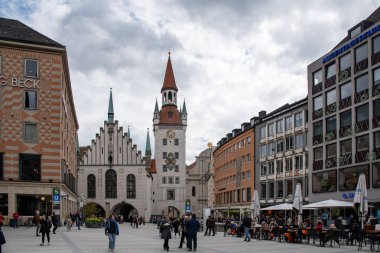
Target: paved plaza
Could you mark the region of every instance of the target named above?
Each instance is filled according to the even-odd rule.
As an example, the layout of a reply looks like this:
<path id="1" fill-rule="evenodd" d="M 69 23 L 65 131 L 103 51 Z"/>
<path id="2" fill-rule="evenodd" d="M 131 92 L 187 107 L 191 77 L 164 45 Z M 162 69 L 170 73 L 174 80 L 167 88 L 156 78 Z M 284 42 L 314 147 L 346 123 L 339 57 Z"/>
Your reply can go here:
<path id="1" fill-rule="evenodd" d="M 39 246 L 42 237 L 35 237 L 35 227 L 29 228 L 21 227 L 18 229 L 4 227 L 3 230 L 7 242 L 3 247 L 3 252 L 9 253 L 18 252 L 33 252 L 76 253 L 88 253 L 107 252 L 108 239 L 104 234 L 104 229 L 91 229 L 83 228 L 79 231 L 73 227 L 72 231 L 66 232 L 66 228 L 59 228 L 57 235 L 51 234 L 51 246 Z M 200 232 L 198 235 L 198 252 L 210 252 L 233 253 L 239 252 L 243 253 L 247 252 L 279 252 L 286 253 L 303 252 L 312 253 L 345 252 L 357 252 L 357 247 L 353 246 L 332 247 L 319 247 L 311 245 L 285 243 L 281 243 L 270 241 L 258 241 L 244 242 L 242 238 L 230 237 L 223 237 L 223 233 L 218 233 L 215 237 L 211 236 L 204 237 Z M 116 246 L 116 252 L 144 253 L 163 252 L 163 240 L 159 239 L 158 232 L 155 225 L 149 224 L 145 226 L 140 226 L 138 230 L 131 227 L 125 223 L 120 225 L 121 234 L 117 237 Z M 185 248 L 178 249 L 179 237 L 170 240 L 170 252 L 187 252 Z M 369 252 L 369 246 L 363 247 L 363 252 Z"/>

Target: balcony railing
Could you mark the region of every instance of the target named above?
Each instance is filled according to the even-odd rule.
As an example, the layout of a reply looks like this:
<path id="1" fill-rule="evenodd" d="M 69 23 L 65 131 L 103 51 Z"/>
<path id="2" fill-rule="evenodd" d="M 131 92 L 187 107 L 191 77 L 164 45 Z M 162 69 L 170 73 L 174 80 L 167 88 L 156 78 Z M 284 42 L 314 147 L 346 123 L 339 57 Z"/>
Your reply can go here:
<path id="1" fill-rule="evenodd" d="M 377 115 L 373 117 L 372 120 L 372 124 L 373 128 L 376 128 L 380 126 L 380 115 Z"/>
<path id="2" fill-rule="evenodd" d="M 356 123 L 355 126 L 355 133 L 359 133 L 365 131 L 367 131 L 369 128 L 369 120 L 367 119 Z"/>
<path id="3" fill-rule="evenodd" d="M 332 76 L 327 79 L 326 78 L 325 84 L 325 88 L 331 87 L 332 86 L 336 84 L 336 75 Z"/>
<path id="4" fill-rule="evenodd" d="M 368 100 L 369 96 L 369 92 L 368 89 L 366 89 L 364 90 L 359 92 L 355 94 L 355 103 L 358 103 Z"/>
<path id="5" fill-rule="evenodd" d="M 321 83 L 314 85 L 313 85 L 312 89 L 312 93 L 313 95 L 321 91 L 322 91 L 322 81 Z"/>
<path id="6" fill-rule="evenodd" d="M 326 161 L 326 168 L 333 168 L 337 166 L 337 158 L 335 157 L 331 157 L 333 158 L 328 158 Z"/>
<path id="7" fill-rule="evenodd" d="M 378 53 L 373 54 L 371 58 L 372 65 L 376 64 L 380 62 L 380 52 L 376 52 Z"/>
<path id="8" fill-rule="evenodd" d="M 338 75 L 338 81 L 341 82 L 350 77 L 351 75 L 351 67 L 350 67 L 346 68 L 346 69 L 339 72 Z"/>
<path id="9" fill-rule="evenodd" d="M 336 103 L 332 103 L 332 104 L 327 105 L 325 109 L 326 116 L 327 115 L 328 115 L 332 113 L 336 112 Z"/>
<path id="10" fill-rule="evenodd" d="M 339 109 L 343 109 L 348 107 L 352 105 L 351 98 L 351 96 L 344 98 L 339 101 Z"/>
<path id="11" fill-rule="evenodd" d="M 325 141 L 329 141 L 337 139 L 336 138 L 336 132 L 334 129 L 333 131 L 327 132 L 325 135 Z"/>
<path id="12" fill-rule="evenodd" d="M 360 151 L 356 152 L 355 157 L 355 162 L 358 163 L 370 161 L 369 160 L 370 155 L 368 150 L 363 150 L 365 151 Z"/>
<path id="13" fill-rule="evenodd" d="M 363 60 L 362 60 L 354 65 L 354 72 L 355 74 L 368 68 L 368 58 L 367 58 Z"/>
<path id="14" fill-rule="evenodd" d="M 313 113 L 313 120 L 319 118 L 323 116 L 323 109 L 321 108 L 322 109 L 314 110 Z"/>
<path id="15" fill-rule="evenodd" d="M 340 158 L 339 156 L 339 165 L 341 166 L 348 165 L 352 164 L 352 154 L 345 154 L 346 155 L 342 155 Z"/>
<path id="16" fill-rule="evenodd" d="M 352 135 L 353 133 L 351 125 L 349 125 L 347 126 L 341 127 L 339 130 L 339 135 L 340 137 L 344 137 Z"/>

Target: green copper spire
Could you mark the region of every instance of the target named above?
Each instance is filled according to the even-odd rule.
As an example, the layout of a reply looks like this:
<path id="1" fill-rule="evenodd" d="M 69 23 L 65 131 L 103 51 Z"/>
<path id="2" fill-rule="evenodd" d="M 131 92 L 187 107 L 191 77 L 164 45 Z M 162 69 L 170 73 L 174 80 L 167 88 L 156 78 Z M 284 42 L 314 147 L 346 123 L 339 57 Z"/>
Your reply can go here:
<path id="1" fill-rule="evenodd" d="M 110 90 L 109 104 L 108 109 L 108 123 L 113 123 L 114 119 L 114 113 L 113 104 L 112 91 L 112 87 Z"/>
<path id="2" fill-rule="evenodd" d="M 187 111 L 185 101 L 185 99 L 182 107 L 182 114 L 183 116 L 187 116 Z"/>
<path id="3" fill-rule="evenodd" d="M 147 156 L 149 155 L 150 157 L 152 153 L 151 152 L 150 138 L 149 133 L 149 128 L 147 129 L 147 133 L 146 146 L 145 155 Z"/>
<path id="4" fill-rule="evenodd" d="M 156 100 L 154 114 L 159 114 L 159 110 L 158 106 L 157 97 Z"/>

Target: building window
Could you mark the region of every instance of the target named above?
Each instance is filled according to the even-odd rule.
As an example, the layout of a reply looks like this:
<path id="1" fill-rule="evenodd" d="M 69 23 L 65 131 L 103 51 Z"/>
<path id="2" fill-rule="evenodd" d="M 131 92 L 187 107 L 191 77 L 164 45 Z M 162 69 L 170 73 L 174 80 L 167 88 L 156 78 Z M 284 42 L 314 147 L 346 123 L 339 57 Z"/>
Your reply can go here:
<path id="1" fill-rule="evenodd" d="M 192 196 L 195 197 L 196 195 L 196 188 L 194 185 L 192 188 Z"/>
<path id="2" fill-rule="evenodd" d="M 172 111 L 168 111 L 168 118 L 173 118 L 173 112 Z"/>
<path id="3" fill-rule="evenodd" d="M 266 176 L 267 174 L 267 169 L 266 164 L 261 164 L 261 176 Z"/>
<path id="4" fill-rule="evenodd" d="M 336 158 L 337 152 L 337 150 L 336 143 L 334 143 L 326 146 L 327 158 Z"/>
<path id="5" fill-rule="evenodd" d="M 277 146 L 276 144 L 277 148 L 277 153 L 283 152 L 284 150 L 284 141 L 282 138 L 281 140 L 277 140 Z"/>
<path id="6" fill-rule="evenodd" d="M 251 171 L 249 171 L 251 170 L 247 171 L 247 179 L 250 179 L 251 177 Z"/>
<path id="7" fill-rule="evenodd" d="M 358 182 L 359 176 L 362 173 L 366 174 L 365 175 L 367 185 L 369 188 L 369 170 L 368 165 L 364 165 L 366 166 L 358 166 L 349 168 L 341 169 L 339 171 L 339 190 L 342 191 L 355 190 Z"/>
<path id="8" fill-rule="evenodd" d="M 293 149 L 293 136 L 289 136 L 291 137 L 287 137 L 285 140 L 286 144 L 285 149 L 286 151 L 289 150 Z"/>
<path id="9" fill-rule="evenodd" d="M 326 106 L 328 106 L 336 103 L 336 89 L 335 89 L 328 91 L 326 94 Z"/>
<path id="10" fill-rule="evenodd" d="M 30 143 L 36 143 L 38 138 L 37 137 L 37 123 L 24 123 L 24 141 Z"/>
<path id="11" fill-rule="evenodd" d="M 374 135 L 374 148 L 376 149 L 380 149 L 380 132 L 375 132 Z M 379 156 L 377 156 L 377 159 L 379 159 Z M 0 165 L 1 167 L 1 163 Z"/>
<path id="12" fill-rule="evenodd" d="M 337 191 L 337 172 L 338 171 L 334 170 L 333 171 L 317 173 L 312 174 L 312 190 L 314 193 L 329 192 L 333 192 Z"/>
<path id="13" fill-rule="evenodd" d="M 364 136 L 360 136 L 356 138 L 356 151 L 359 152 L 368 151 L 369 149 L 369 135 L 362 135 Z"/>
<path id="14" fill-rule="evenodd" d="M 347 82 L 349 83 L 346 83 L 340 86 L 340 100 L 342 100 L 348 97 L 351 97 L 352 92 L 351 83 L 352 82 Z"/>
<path id="15" fill-rule="evenodd" d="M 171 189 L 167 190 L 167 200 L 175 200 L 175 190 L 174 189 Z"/>
<path id="16" fill-rule="evenodd" d="M 96 180 L 95 175 L 91 174 L 89 176 L 88 174 L 87 181 L 87 198 L 96 198 Z"/>
<path id="17" fill-rule="evenodd" d="M 175 172 L 179 172 L 179 165 L 175 165 Z"/>
<path id="18" fill-rule="evenodd" d="M 298 170 L 302 170 L 303 168 L 303 155 L 297 155 L 299 156 L 295 156 L 295 169 Z"/>
<path id="19" fill-rule="evenodd" d="M 167 157 L 167 152 L 163 152 L 163 159 L 166 159 Z"/>
<path id="20" fill-rule="evenodd" d="M 355 102 L 360 102 L 368 99 L 368 85 L 369 87 L 368 80 L 368 74 L 366 74 L 356 78 L 355 87 Z"/>
<path id="21" fill-rule="evenodd" d="M 321 170 L 323 167 L 323 148 L 321 147 L 314 149 L 314 156 L 313 169 L 314 171 L 319 170 Z"/>
<path id="22" fill-rule="evenodd" d="M 325 137 L 326 141 L 330 141 L 334 139 L 336 139 L 336 116 L 332 116 L 332 117 L 326 119 L 326 135 Z"/>
<path id="23" fill-rule="evenodd" d="M 276 160 L 276 170 L 277 174 L 282 174 L 283 172 L 283 161 L 281 158 L 280 160 Z"/>
<path id="24" fill-rule="evenodd" d="M 374 188 L 380 188 L 380 163 L 374 163 L 372 167 L 373 168 L 372 175 L 373 180 L 372 184 Z"/>
<path id="25" fill-rule="evenodd" d="M 335 76 L 336 72 L 336 70 L 335 63 L 334 63 L 330 64 L 330 65 L 326 67 L 326 79 L 328 79 L 333 76 Z"/>
<path id="26" fill-rule="evenodd" d="M 322 96 L 317 96 L 319 97 L 316 97 L 313 99 L 314 111 L 318 111 L 318 110 L 322 109 L 323 106 L 322 101 Z"/>
<path id="27" fill-rule="evenodd" d="M 167 165 L 163 165 L 163 172 L 167 172 Z"/>
<path id="28" fill-rule="evenodd" d="M 339 62 L 340 60 L 340 65 L 339 70 L 342 71 L 343 71 L 351 67 L 351 60 L 350 53 L 349 53 L 345 55 L 341 57 L 340 56 Z"/>
<path id="29" fill-rule="evenodd" d="M 356 132 L 360 132 L 365 131 L 369 129 L 369 108 L 368 104 L 366 104 L 356 108 L 356 123 L 355 130 Z"/>
<path id="30" fill-rule="evenodd" d="M 169 184 L 173 184 L 174 182 L 174 178 L 172 177 L 168 177 L 168 182 Z"/>
<path id="31" fill-rule="evenodd" d="M 260 130 L 260 135 L 261 139 L 267 138 L 266 137 L 266 127 L 261 127 Z"/>
<path id="32" fill-rule="evenodd" d="M 273 182 L 269 182 L 268 185 L 268 198 L 274 198 L 274 182 L 272 181 Z"/>
<path id="33" fill-rule="evenodd" d="M 32 77 L 37 78 L 39 74 L 39 64 L 37 60 L 27 59 L 25 59 L 25 73 L 24 73 L 26 77 Z"/>
<path id="34" fill-rule="evenodd" d="M 175 159 L 179 159 L 179 153 L 177 152 L 175 152 Z"/>
<path id="35" fill-rule="evenodd" d="M 261 192 L 260 197 L 261 195 L 261 199 L 266 199 L 266 183 L 264 183 L 260 184 L 260 186 L 261 190 L 260 188 L 261 191 L 259 192 Z"/>
<path id="36" fill-rule="evenodd" d="M 24 100 L 24 105 L 25 109 L 37 109 L 37 94 L 39 94 L 35 91 L 25 91 Z"/>
<path id="37" fill-rule="evenodd" d="M 268 164 L 268 175 L 273 175 L 275 170 L 274 165 L 274 161 L 270 161 Z M 244 177 L 244 172 L 243 175 Z"/>
<path id="38" fill-rule="evenodd" d="M 0 153 L 0 180 L 3 180 L 4 166 L 3 162 L 3 158 L 4 154 L 2 153 Z"/>
<path id="39" fill-rule="evenodd" d="M 179 144 L 179 139 L 175 139 L 174 142 L 175 146 L 178 146 Z"/>
<path id="40" fill-rule="evenodd" d="M 127 177 L 127 198 L 136 198 L 136 178 L 133 174 L 129 174 Z"/>
<path id="41" fill-rule="evenodd" d="M 321 83 L 322 83 L 322 69 L 319 70 L 313 73 L 313 85 L 317 85 Z"/>
<path id="42" fill-rule="evenodd" d="M 285 171 L 288 172 L 293 170 L 293 158 L 291 157 L 287 158 L 285 160 Z"/>
<path id="43" fill-rule="evenodd" d="M 251 143 L 251 137 L 248 137 L 247 140 L 247 145 L 250 145 Z"/>
<path id="44" fill-rule="evenodd" d="M 295 116 L 295 128 L 299 127 L 303 125 L 303 112 L 298 112 L 300 113 L 296 113 Z"/>
<path id="45" fill-rule="evenodd" d="M 274 134 L 274 123 L 270 124 L 268 126 L 268 137 L 272 137 Z"/>
<path id="46" fill-rule="evenodd" d="M 162 184 L 166 184 L 166 177 L 162 177 Z"/>
<path id="47" fill-rule="evenodd" d="M 355 63 L 358 63 L 364 60 L 368 59 L 368 44 L 366 43 L 361 46 L 355 49 Z"/>
<path id="48" fill-rule="evenodd" d="M 375 54 L 379 52 L 380 52 L 380 36 L 378 36 L 374 38 L 373 41 L 373 54 Z"/>
<path id="49" fill-rule="evenodd" d="M 285 131 L 291 130 L 292 128 L 292 118 L 291 116 L 286 118 L 285 119 Z"/>
<path id="50" fill-rule="evenodd" d="M 282 133 L 283 131 L 283 120 L 278 120 L 276 123 L 276 133 Z"/>
<path id="51" fill-rule="evenodd" d="M 176 184 L 180 184 L 180 178 L 179 177 L 175 177 L 175 182 Z"/>
<path id="52" fill-rule="evenodd" d="M 266 157 L 266 145 L 264 144 L 265 145 L 261 145 L 260 148 L 260 157 Z"/>
<path id="53" fill-rule="evenodd" d="M 287 180 L 285 181 L 286 185 L 286 196 L 289 197 L 289 195 L 293 194 L 293 181 L 291 180 Z"/>
<path id="54" fill-rule="evenodd" d="M 167 144 L 167 139 L 165 138 L 161 140 L 163 141 L 162 142 L 165 147 Z"/>
<path id="55" fill-rule="evenodd" d="M 116 170 L 110 169 L 106 172 L 105 177 L 105 182 L 106 198 L 117 198 L 117 175 L 115 171 Z"/>
<path id="56" fill-rule="evenodd" d="M 275 150 L 276 152 L 275 147 L 275 142 L 272 142 L 268 144 L 268 155 L 274 155 L 276 153 Z"/>
<path id="57" fill-rule="evenodd" d="M 346 136 L 351 135 L 351 129 L 352 123 L 351 110 L 347 110 L 349 111 L 342 112 L 340 115 L 340 136 Z"/>
<path id="58" fill-rule="evenodd" d="M 304 146 L 303 141 L 303 134 L 299 134 L 295 135 L 295 147 L 296 149 L 301 148 Z"/>
<path id="59" fill-rule="evenodd" d="M 41 179 L 41 155 L 27 154 L 19 154 L 19 160 L 20 178 L 21 180 L 34 181 L 40 181 Z"/>
<path id="60" fill-rule="evenodd" d="M 342 147 L 340 148 L 341 156 L 351 155 L 352 153 L 352 141 L 351 139 L 347 139 L 349 140 L 341 141 L 340 146 Z"/>
<path id="61" fill-rule="evenodd" d="M 251 154 L 247 154 L 247 163 L 250 163 L 251 161 Z"/>
<path id="62" fill-rule="evenodd" d="M 379 89 L 380 81 L 380 68 L 378 68 L 374 70 L 373 75 L 373 86 L 377 88 L 374 88 L 373 90 L 373 95 L 375 96 L 380 95 L 380 87 Z"/>
<path id="63" fill-rule="evenodd" d="M 361 33 L 361 26 L 359 26 L 357 27 L 350 32 L 350 38 L 354 38 L 356 36 Z"/>
<path id="64" fill-rule="evenodd" d="M 277 198 L 283 198 L 284 196 L 284 191 L 283 187 L 284 189 L 283 181 L 277 181 Z"/>

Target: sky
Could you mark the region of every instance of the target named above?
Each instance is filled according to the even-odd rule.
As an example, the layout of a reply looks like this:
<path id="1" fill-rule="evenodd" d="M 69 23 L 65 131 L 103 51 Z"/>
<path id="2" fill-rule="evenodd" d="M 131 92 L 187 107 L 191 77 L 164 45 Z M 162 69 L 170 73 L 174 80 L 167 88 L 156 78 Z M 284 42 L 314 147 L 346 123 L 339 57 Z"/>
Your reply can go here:
<path id="1" fill-rule="evenodd" d="M 44 0 L 38 1 L 0 0 L 0 16 L 18 20 L 67 47 L 71 81 L 79 126 L 79 141 L 81 146 L 88 146 L 107 118 L 109 90 L 113 90 L 115 118 L 126 132 L 129 125 L 133 141 L 144 153 L 147 127 L 153 142 L 152 122 L 155 100 L 161 105 L 161 92 L 169 49 L 178 90 L 178 98 L 181 105 L 185 98 L 188 115 L 187 140 L 187 164 L 191 163 L 200 152 L 206 149 L 210 140 L 215 146 L 221 138 L 263 110 L 270 112 L 287 103 L 292 103 L 307 96 L 307 65 L 330 51 L 347 33 L 349 29 L 370 15 L 380 4 L 380 0 L 315 0 L 311 1 L 297 0 L 233 0 L 180 0 L 176 1 L 162 0 L 157 1 L 141 0 Z"/>

